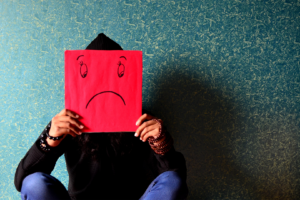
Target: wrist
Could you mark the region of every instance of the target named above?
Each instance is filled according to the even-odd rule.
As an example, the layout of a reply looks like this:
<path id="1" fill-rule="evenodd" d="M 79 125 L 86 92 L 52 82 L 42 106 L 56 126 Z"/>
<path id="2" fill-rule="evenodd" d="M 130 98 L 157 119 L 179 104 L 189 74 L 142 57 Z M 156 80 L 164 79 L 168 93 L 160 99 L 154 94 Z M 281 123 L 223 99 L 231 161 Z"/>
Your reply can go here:
<path id="1" fill-rule="evenodd" d="M 64 137 L 64 135 L 58 136 L 55 137 L 50 135 L 51 125 L 52 122 L 51 122 L 46 126 L 45 131 L 47 137 L 47 141 L 51 141 L 51 140 L 55 141 L 60 140 Z"/>
<path id="2" fill-rule="evenodd" d="M 65 135 L 58 137 L 53 137 L 49 135 L 49 134 L 51 127 L 51 121 L 46 127 L 42 133 L 39 140 L 39 146 L 42 151 L 47 152 L 51 151 L 52 148 L 58 146 L 60 144 L 61 140 L 64 136 Z"/>
<path id="3" fill-rule="evenodd" d="M 172 137 L 168 134 L 164 127 L 161 126 L 159 136 L 155 139 L 152 137 L 148 139 L 149 144 L 151 148 L 156 154 L 163 155 L 167 153 L 172 147 L 173 145 L 173 141 Z"/>
<path id="4" fill-rule="evenodd" d="M 47 141 L 47 137 L 45 133 L 42 133 L 39 140 L 39 146 L 41 150 L 45 152 L 49 152 L 51 149 L 52 148 L 48 145 Z"/>
<path id="5" fill-rule="evenodd" d="M 46 138 L 46 143 L 47 141 L 48 146 L 52 147 L 56 147 L 60 144 L 61 140 L 57 141 L 52 140 L 48 138 Z"/>

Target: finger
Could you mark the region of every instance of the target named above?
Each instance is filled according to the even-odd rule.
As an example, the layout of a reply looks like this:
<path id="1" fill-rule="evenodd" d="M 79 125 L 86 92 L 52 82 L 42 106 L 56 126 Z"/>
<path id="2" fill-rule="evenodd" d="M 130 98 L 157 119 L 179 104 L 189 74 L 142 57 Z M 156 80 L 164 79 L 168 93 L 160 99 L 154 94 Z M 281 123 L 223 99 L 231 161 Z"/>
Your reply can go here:
<path id="1" fill-rule="evenodd" d="M 67 109 L 63 109 L 60 113 L 57 114 L 57 116 L 65 116 L 67 111 Z"/>
<path id="2" fill-rule="evenodd" d="M 145 113 L 146 114 L 144 114 L 137 120 L 136 125 L 136 126 L 140 126 L 141 125 L 143 121 L 148 120 L 150 120 L 154 118 L 154 117 L 150 115 Z"/>
<path id="3" fill-rule="evenodd" d="M 58 132 L 62 135 L 65 134 L 65 135 L 68 134 L 72 136 L 72 137 L 76 137 L 78 135 L 71 130 L 66 128 L 59 128 Z"/>
<path id="4" fill-rule="evenodd" d="M 141 133 L 140 138 L 142 141 L 146 141 L 145 136 L 147 134 L 151 132 L 151 135 L 155 136 L 154 135 L 159 133 L 159 128 L 158 130 L 156 125 L 151 125 L 153 126 L 149 126 L 145 127 Z M 157 128 L 157 132 L 156 134 L 156 130 Z"/>
<path id="5" fill-rule="evenodd" d="M 144 140 L 144 135 L 147 133 L 156 129 L 156 125 L 154 122 L 154 124 L 147 126 L 141 131 L 140 135 L 140 139 L 143 140 Z"/>
<path id="6" fill-rule="evenodd" d="M 72 127 L 72 124 L 68 122 L 58 122 L 57 125 L 59 129 L 69 129 L 75 133 L 77 135 L 81 135 L 81 131 L 76 129 L 73 125 Z M 70 132 L 68 131 L 67 131 L 68 133 Z"/>
<path id="7" fill-rule="evenodd" d="M 80 116 L 74 112 L 69 110 L 66 110 L 66 114 L 69 116 L 73 117 L 74 118 L 79 118 Z"/>
<path id="8" fill-rule="evenodd" d="M 77 121 L 78 120 L 71 118 L 73 117 L 67 116 L 60 116 L 57 120 L 60 122 L 68 122 L 74 125 L 80 129 L 84 128 L 84 126 Z"/>
<path id="9" fill-rule="evenodd" d="M 154 137 L 155 135 L 154 130 L 147 132 L 143 137 L 143 141 L 142 139 L 143 142 L 147 141 L 149 137 Z"/>
<path id="10" fill-rule="evenodd" d="M 74 112 L 67 109 L 63 109 L 57 116 L 67 116 L 67 115 L 72 117 L 75 118 L 79 118 L 79 115 Z"/>
<path id="11" fill-rule="evenodd" d="M 155 123 L 155 122 L 151 120 L 143 123 L 142 124 L 142 125 L 138 127 L 138 129 L 136 131 L 135 136 L 138 137 L 139 137 L 141 133 L 145 127 L 150 126 Z"/>
<path id="12" fill-rule="evenodd" d="M 150 126 L 156 123 L 154 122 L 156 121 L 151 120 L 143 123 L 142 124 L 142 125 L 138 127 L 138 129 L 136 131 L 135 135 L 136 137 L 140 136 L 140 135 L 144 128 L 145 130 L 145 127 Z"/>

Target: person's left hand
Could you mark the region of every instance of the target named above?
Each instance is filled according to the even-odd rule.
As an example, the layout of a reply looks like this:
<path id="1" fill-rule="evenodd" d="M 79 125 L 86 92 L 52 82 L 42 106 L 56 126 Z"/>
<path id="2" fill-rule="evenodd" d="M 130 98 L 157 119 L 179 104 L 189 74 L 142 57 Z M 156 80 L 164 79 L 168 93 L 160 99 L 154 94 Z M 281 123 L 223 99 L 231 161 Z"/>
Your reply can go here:
<path id="1" fill-rule="evenodd" d="M 160 133 L 160 129 L 162 125 L 162 120 L 156 118 L 148 114 L 144 114 L 137 120 L 136 125 L 139 126 L 135 133 L 135 137 L 140 137 L 140 141 L 141 139 L 143 142 L 147 141 L 148 138 L 152 136 L 152 137 L 156 138 L 158 137 Z M 159 122 L 156 121 L 151 119 L 157 119 Z M 149 121 L 144 121 L 147 120 Z"/>

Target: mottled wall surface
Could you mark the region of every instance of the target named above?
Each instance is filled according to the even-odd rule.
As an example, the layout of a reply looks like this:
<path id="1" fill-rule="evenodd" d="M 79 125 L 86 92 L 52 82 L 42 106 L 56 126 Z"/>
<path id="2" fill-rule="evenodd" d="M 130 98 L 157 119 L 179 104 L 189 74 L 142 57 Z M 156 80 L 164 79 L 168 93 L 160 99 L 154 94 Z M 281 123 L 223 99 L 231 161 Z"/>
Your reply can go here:
<path id="1" fill-rule="evenodd" d="M 300 115 L 300 64 L 300 0 L 277 0 L 261 1 L 207 0 L 171 1 L 145 0 L 141 1 L 120 0 L 116 1 L 76 0 L 64 1 L 26 0 L 22 1 L 10 0 L 0 2 L 0 101 L 0 199 L 19 199 L 19 194 L 15 189 L 13 183 L 15 169 L 21 159 L 53 116 L 64 108 L 64 50 L 84 49 L 101 31 L 117 42 L 126 50 L 143 50 L 143 107 L 154 112 L 159 117 L 163 119 L 174 138 L 176 149 L 183 153 L 187 161 L 188 173 L 189 199 L 300 199 L 300 175 L 299 171 L 300 149 L 299 125 Z M 53 174 L 67 186 L 68 178 L 63 157 L 58 162 Z"/>

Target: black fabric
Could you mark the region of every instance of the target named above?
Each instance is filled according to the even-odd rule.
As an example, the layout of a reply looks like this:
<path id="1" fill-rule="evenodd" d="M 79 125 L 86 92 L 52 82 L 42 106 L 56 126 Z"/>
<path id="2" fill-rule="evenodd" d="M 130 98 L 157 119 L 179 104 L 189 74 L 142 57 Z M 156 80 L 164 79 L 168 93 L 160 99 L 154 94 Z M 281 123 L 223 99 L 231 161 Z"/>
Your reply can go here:
<path id="1" fill-rule="evenodd" d="M 186 181 L 186 167 L 185 160 L 182 154 L 178 152 L 173 148 L 164 155 L 155 154 L 147 142 L 143 142 L 138 138 L 134 137 L 134 133 L 126 133 L 128 143 L 132 144 L 132 149 L 125 154 L 115 154 L 110 139 L 107 134 L 100 137 L 95 137 L 96 142 L 100 144 L 100 148 L 97 152 L 97 159 L 93 159 L 91 155 L 84 152 L 78 140 L 80 136 L 74 138 L 69 135 L 56 147 L 52 148 L 50 152 L 43 152 L 39 146 L 39 138 L 29 150 L 19 164 L 15 174 L 15 187 L 20 192 L 23 180 L 26 176 L 35 172 L 42 172 L 51 174 L 59 157 L 64 154 L 69 177 L 68 191 L 72 199 L 139 199 L 145 191 L 150 183 L 160 174 L 170 170 L 177 171 L 182 178 Z M 103 34 L 99 34 L 97 38 L 86 48 L 89 49 L 101 49 L 105 50 L 122 49 L 119 45 L 107 37 Z"/>
<path id="2" fill-rule="evenodd" d="M 101 33 L 88 45 L 86 49 L 89 50 L 123 50 L 119 44 L 118 44 L 114 41 L 107 37 L 105 34 Z"/>
<path id="3" fill-rule="evenodd" d="M 71 136 L 67 136 L 58 147 L 52 148 L 51 152 L 44 152 L 40 149 L 38 139 L 21 161 L 16 171 L 15 178 L 15 187 L 20 192 L 23 179 L 28 175 L 35 172 L 44 172 L 50 175 L 59 157 L 64 153 L 69 177 L 68 191 L 72 199 L 139 199 L 153 179 L 163 172 L 171 170 L 176 171 L 186 180 L 186 171 L 185 160 L 182 154 L 177 152 L 172 148 L 166 155 L 158 155 L 154 153 L 147 142 L 143 142 L 132 135 L 135 133 L 126 133 L 132 136 L 129 142 L 133 142 L 133 150 L 128 154 L 121 156 L 114 156 L 113 150 L 108 138 L 103 137 L 99 142 L 102 148 L 99 152 L 100 160 L 94 160 L 90 156 L 83 153 L 78 144 L 77 138 L 72 138 Z"/>

